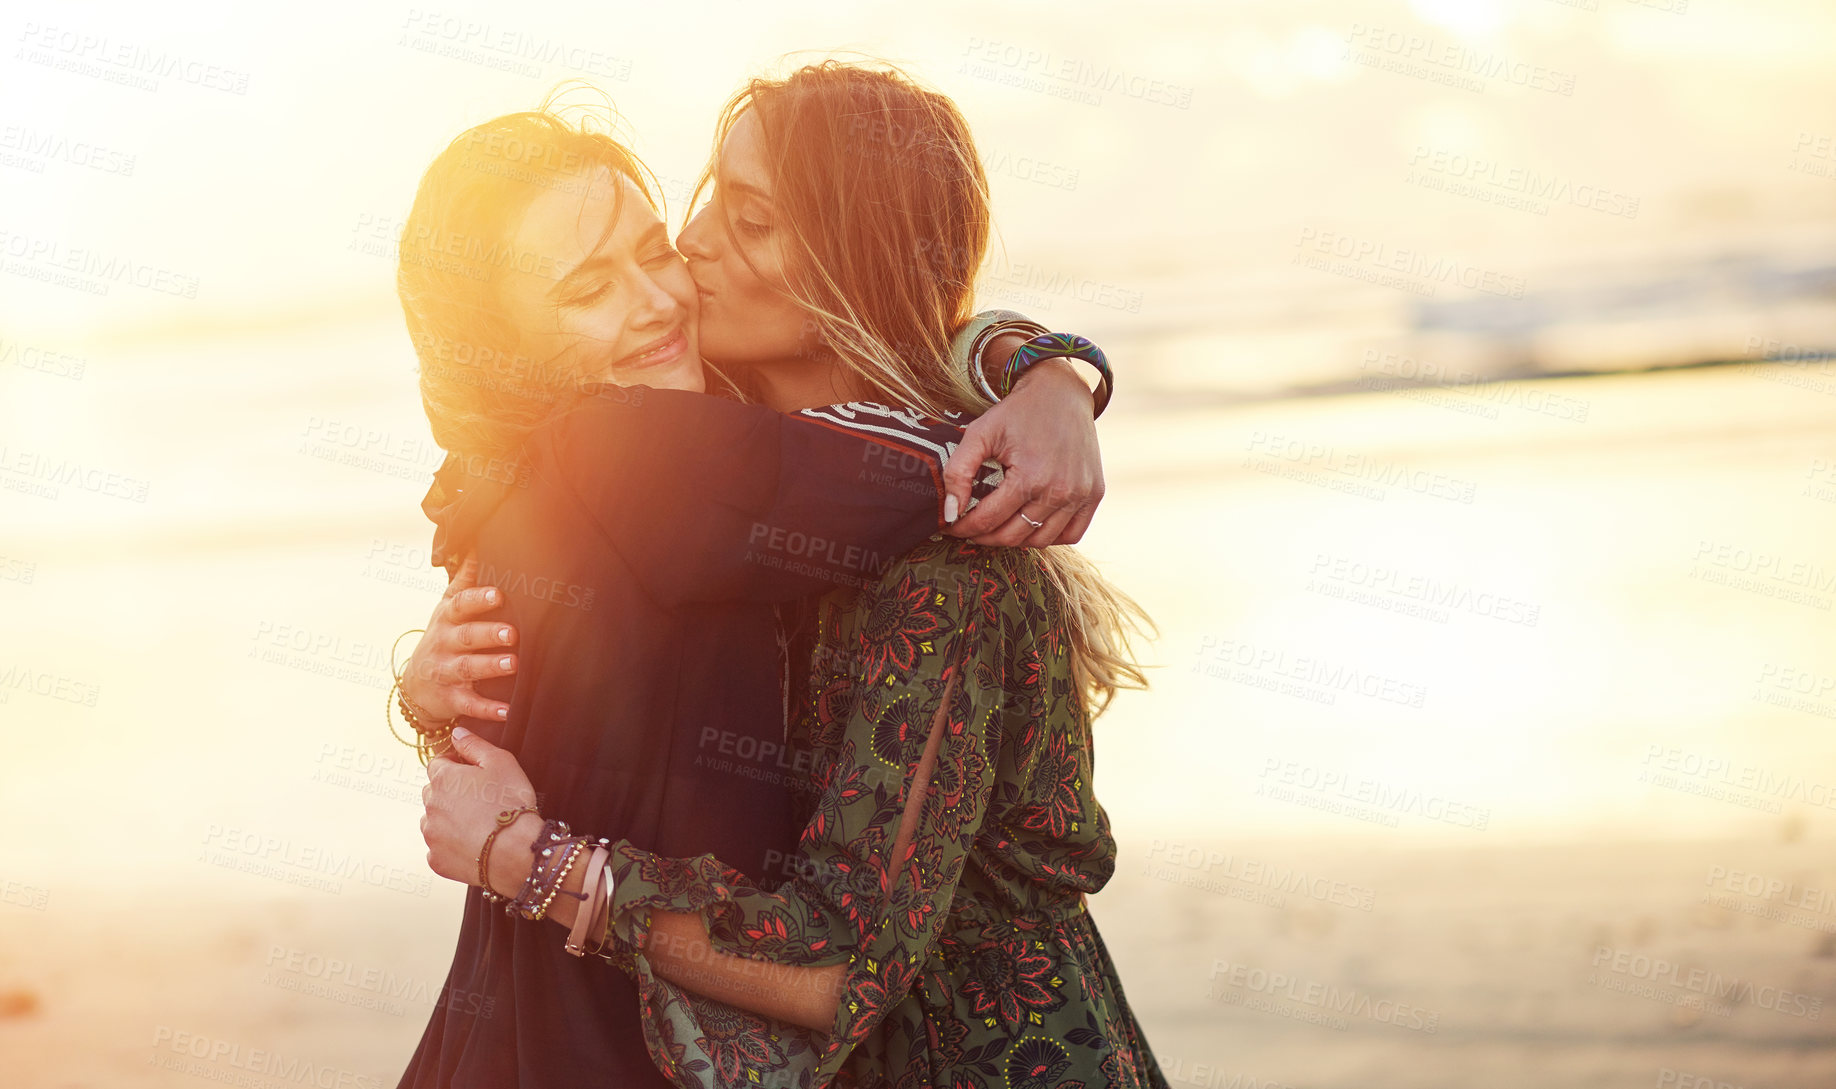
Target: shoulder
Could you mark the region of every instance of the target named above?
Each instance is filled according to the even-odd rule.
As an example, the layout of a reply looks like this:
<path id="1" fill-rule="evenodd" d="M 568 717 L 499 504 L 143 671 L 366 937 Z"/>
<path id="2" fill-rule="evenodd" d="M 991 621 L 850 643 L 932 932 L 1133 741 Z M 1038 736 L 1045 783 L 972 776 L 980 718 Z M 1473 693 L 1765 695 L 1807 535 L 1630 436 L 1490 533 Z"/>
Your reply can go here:
<path id="1" fill-rule="evenodd" d="M 965 428 L 977 418 L 967 413 L 947 411 L 935 416 L 910 407 L 897 407 L 871 402 L 851 402 L 805 409 L 790 415 L 794 420 L 843 432 L 887 448 L 890 457 L 914 459 L 941 474 L 963 439 Z M 996 462 L 987 462 L 977 474 L 965 513 L 1002 482 L 1004 469 Z"/>
<path id="2" fill-rule="evenodd" d="M 915 409 L 868 402 L 848 402 L 805 409 L 792 414 L 793 419 L 852 434 L 868 440 L 899 448 L 928 459 L 934 459 L 941 466 L 961 440 L 964 429 L 974 418 L 962 413 L 947 413 L 941 417 L 923 413 Z"/>

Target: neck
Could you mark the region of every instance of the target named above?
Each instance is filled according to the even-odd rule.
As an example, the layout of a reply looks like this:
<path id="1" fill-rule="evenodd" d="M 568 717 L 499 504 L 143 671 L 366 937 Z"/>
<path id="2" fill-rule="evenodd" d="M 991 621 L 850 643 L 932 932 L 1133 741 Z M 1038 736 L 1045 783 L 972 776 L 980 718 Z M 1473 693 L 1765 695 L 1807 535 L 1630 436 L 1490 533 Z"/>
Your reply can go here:
<path id="1" fill-rule="evenodd" d="M 749 367 L 751 381 L 761 401 L 779 412 L 794 412 L 809 408 L 873 398 L 871 391 L 836 360 L 830 359 L 798 359 L 758 363 Z"/>

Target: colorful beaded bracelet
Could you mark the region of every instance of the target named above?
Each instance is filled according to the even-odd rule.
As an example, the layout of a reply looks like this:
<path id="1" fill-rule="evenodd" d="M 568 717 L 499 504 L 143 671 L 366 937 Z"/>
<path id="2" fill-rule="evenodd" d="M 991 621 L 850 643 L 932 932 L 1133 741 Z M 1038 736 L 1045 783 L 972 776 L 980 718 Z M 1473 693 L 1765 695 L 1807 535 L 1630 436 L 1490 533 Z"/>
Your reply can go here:
<path id="1" fill-rule="evenodd" d="M 1097 368 L 1101 379 L 1096 393 L 1097 415 L 1106 407 L 1113 390 L 1113 376 L 1105 355 L 1093 342 L 1081 336 L 1063 333 L 1044 333 L 1028 341 L 1015 350 L 1003 369 L 1000 393 L 1004 397 L 1011 392 L 1016 381 L 1031 366 L 1049 358 L 1071 358 L 1085 361 Z"/>

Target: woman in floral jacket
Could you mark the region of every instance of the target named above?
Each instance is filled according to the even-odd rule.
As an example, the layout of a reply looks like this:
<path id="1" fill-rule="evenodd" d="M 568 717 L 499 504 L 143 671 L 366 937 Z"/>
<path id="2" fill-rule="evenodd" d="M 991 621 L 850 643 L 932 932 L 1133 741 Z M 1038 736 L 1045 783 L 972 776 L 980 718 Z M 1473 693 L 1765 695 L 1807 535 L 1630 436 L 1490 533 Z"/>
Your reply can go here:
<path id="1" fill-rule="evenodd" d="M 811 800 L 792 879 L 771 884 L 734 872 L 712 856 L 671 860 L 616 842 L 614 897 L 604 956 L 638 975 L 653 1060 L 681 1086 L 788 1085 L 1026 1087 L 1165 1085 L 1084 901 L 1114 870 L 1115 844 L 1093 791 L 1088 678 L 1081 678 L 1068 613 L 1081 589 L 1063 585 L 1038 552 L 938 541 L 909 553 L 866 590 L 832 592 L 818 603 L 810 682 L 793 737 Z M 483 811 L 526 788 L 510 754 L 473 735 L 457 741 L 458 755 L 478 767 L 451 770 L 490 778 L 504 793 L 447 774 L 435 788 Z M 818 1035 L 789 1023 L 811 1004 L 783 998 L 789 991 L 828 995 L 829 1015 Z M 515 862 L 506 861 L 500 889 L 521 878 Z M 694 945 L 701 925 L 714 956 Z"/>
<path id="2" fill-rule="evenodd" d="M 811 755 L 813 799 L 796 878 L 772 893 L 709 858 L 676 861 L 626 849 L 617 868 L 612 930 L 617 949 L 641 949 L 654 911 L 700 913 L 718 949 L 787 964 L 824 964 L 847 952 L 842 998 L 819 1049 L 817 1083 L 840 1071 L 839 1084 L 1040 1087 L 1157 1084 L 1161 1080 L 1085 902 L 1113 873 L 1116 847 L 1093 791 L 1090 725 L 1064 619 L 1065 599 L 1033 552 L 941 542 L 919 548 L 896 564 L 856 603 L 853 591 L 832 594 L 820 604 L 811 681 L 795 741 Z M 654 1006 L 659 1035 L 651 1049 L 665 1070 L 699 1050 L 714 1067 L 714 1084 L 759 1084 L 747 1074 L 787 1066 L 805 1042 L 742 1017 L 703 1017 L 699 1039 L 667 1038 L 688 1023 Z M 664 1004 L 683 1000 L 671 987 L 652 988 Z"/>

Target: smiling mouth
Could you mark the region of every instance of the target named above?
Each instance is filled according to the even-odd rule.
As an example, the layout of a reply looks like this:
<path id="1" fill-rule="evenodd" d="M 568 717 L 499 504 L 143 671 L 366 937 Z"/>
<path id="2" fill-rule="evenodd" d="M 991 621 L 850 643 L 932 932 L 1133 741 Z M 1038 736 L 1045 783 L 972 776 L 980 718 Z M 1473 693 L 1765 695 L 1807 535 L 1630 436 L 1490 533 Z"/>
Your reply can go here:
<path id="1" fill-rule="evenodd" d="M 672 361 L 678 358 L 686 351 L 687 345 L 685 327 L 679 326 L 669 334 L 638 351 L 624 357 L 613 364 L 613 369 L 620 370 L 640 369 Z"/>

